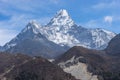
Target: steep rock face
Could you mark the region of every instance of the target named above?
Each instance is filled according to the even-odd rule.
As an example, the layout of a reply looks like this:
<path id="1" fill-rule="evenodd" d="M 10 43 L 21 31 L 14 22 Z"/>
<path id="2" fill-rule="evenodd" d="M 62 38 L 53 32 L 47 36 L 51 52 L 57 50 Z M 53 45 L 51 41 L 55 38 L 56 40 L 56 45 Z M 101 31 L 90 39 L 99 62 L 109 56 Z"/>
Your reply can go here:
<path id="1" fill-rule="evenodd" d="M 0 53 L 0 63 L 1 61 L 0 68 L 0 80 L 77 80 L 69 74 L 68 74 L 64 72 L 63 71 L 62 69 L 46 60 L 47 59 L 44 59 L 40 57 L 31 57 L 24 55 L 21 54 L 13 55 L 5 53 Z"/>
<path id="2" fill-rule="evenodd" d="M 8 49 L 16 45 L 18 45 L 16 44 L 26 39 L 36 39 L 37 40 L 41 38 L 46 38 L 44 36 L 40 34 L 39 29 L 40 27 L 36 22 L 32 21 L 30 22 L 29 22 L 23 30 L 14 38 L 9 42 L 4 45 L 4 48 L 7 49 Z M 38 26 L 39 26 L 39 27 L 38 28 Z M 37 36 L 38 35 L 40 36 Z"/>
<path id="3" fill-rule="evenodd" d="M 37 40 L 32 40 L 34 39 L 30 40 L 32 39 L 28 39 L 24 40 L 19 43 L 15 46 L 7 50 L 6 52 L 15 53 L 13 54 L 17 53 L 21 53 L 26 54 L 32 56 L 41 56 L 48 59 L 55 58 L 55 57 L 60 55 L 64 53 L 65 51 L 66 50 L 60 47 L 62 46 L 57 45 L 52 42 L 45 40 L 39 40 L 41 41 Z"/>

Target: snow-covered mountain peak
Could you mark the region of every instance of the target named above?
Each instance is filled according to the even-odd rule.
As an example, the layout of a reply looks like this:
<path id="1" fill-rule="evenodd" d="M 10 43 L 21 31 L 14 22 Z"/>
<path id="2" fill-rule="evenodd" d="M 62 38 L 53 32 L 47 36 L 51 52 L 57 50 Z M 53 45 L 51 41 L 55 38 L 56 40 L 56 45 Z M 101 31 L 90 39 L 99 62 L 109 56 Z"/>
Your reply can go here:
<path id="1" fill-rule="evenodd" d="M 43 26 L 40 25 L 35 21 L 34 20 L 29 22 L 26 26 L 19 34 L 20 35 L 13 39 L 7 44 L 6 43 L 8 49 L 10 44 L 11 47 L 11 45 L 13 46 L 17 43 L 23 40 L 28 39 L 32 39 L 39 40 L 45 37 L 46 38 L 50 41 L 55 43 L 59 45 L 64 47 L 65 46 L 70 47 L 77 46 L 81 46 L 93 49 L 104 49 L 108 44 L 108 43 L 116 34 L 112 32 L 102 29 L 98 28 L 92 29 L 85 28 L 81 26 L 76 25 L 69 15 L 67 11 L 63 9 L 61 9 L 61 10 L 57 12 L 57 13 L 50 21 L 47 25 Z"/>
<path id="2" fill-rule="evenodd" d="M 31 29 L 34 33 L 38 34 L 36 33 L 39 33 L 39 29 L 41 28 L 41 24 L 40 26 L 35 20 L 31 20 L 33 21 L 30 21 L 22 31 L 23 32 L 30 31 Z"/>
<path id="3" fill-rule="evenodd" d="M 68 12 L 66 11 L 68 10 L 62 9 L 61 10 L 57 12 L 57 15 L 65 16 L 69 16 Z"/>
<path id="4" fill-rule="evenodd" d="M 28 28 L 32 27 L 33 28 L 38 28 L 38 29 L 42 26 L 40 25 L 34 20 L 33 20 L 29 22 L 27 26 Z"/>
<path id="5" fill-rule="evenodd" d="M 74 22 L 70 17 L 68 13 L 65 9 L 62 9 L 56 13 L 55 17 L 52 18 L 50 22 L 49 22 L 47 26 L 73 26 L 74 24 Z"/>

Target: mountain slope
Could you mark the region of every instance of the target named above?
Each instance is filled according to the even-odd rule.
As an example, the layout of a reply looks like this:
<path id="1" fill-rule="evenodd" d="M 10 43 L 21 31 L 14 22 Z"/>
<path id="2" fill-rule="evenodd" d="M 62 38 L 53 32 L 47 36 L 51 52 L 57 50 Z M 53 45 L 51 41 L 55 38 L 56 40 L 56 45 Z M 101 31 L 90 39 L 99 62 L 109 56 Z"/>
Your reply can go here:
<path id="1" fill-rule="evenodd" d="M 49 58 L 47 59 L 51 58 L 55 58 L 55 57 L 60 55 L 61 54 L 65 52 L 65 50 L 58 45 L 57 45 L 52 42 L 48 43 L 50 42 L 45 40 L 42 40 L 38 41 L 40 40 L 27 39 L 25 40 L 24 40 L 19 43 L 15 46 L 7 50 L 6 51 L 6 52 L 15 53 L 24 53 L 28 55 L 35 56 L 41 56 L 45 58 Z"/>
<path id="2" fill-rule="evenodd" d="M 93 79 L 94 80 L 120 80 L 120 50 L 119 46 L 120 44 L 120 34 L 119 34 L 113 38 L 109 43 L 109 44 L 105 50 L 99 51 L 101 50 L 96 50 L 88 49 L 78 46 L 76 46 L 72 48 L 69 50 L 54 62 L 59 65 L 65 72 L 70 73 L 78 79 L 85 80 Z"/>
<path id="3" fill-rule="evenodd" d="M 66 50 L 62 47 L 50 41 L 43 35 L 41 33 L 39 30 L 39 28 L 41 28 L 39 25 L 32 21 L 32 22 L 29 23 L 17 36 L 4 46 L 5 47 L 7 52 L 14 53 L 23 53 L 34 56 L 41 56 L 47 58 L 53 58 L 57 56 L 58 56 Z"/>
<path id="4" fill-rule="evenodd" d="M 14 46 L 21 41 L 27 39 L 34 39 L 38 40 L 40 38 L 36 35 L 39 35 L 41 39 L 43 37 L 45 37 L 43 35 L 39 34 L 39 28 L 40 28 L 38 24 L 33 21 L 29 22 L 23 30 L 13 39 L 9 42 L 4 45 L 4 48 L 7 49 L 8 49 Z"/>
<path id="5" fill-rule="evenodd" d="M 108 45 L 109 46 L 105 49 L 108 54 L 116 55 L 120 55 L 120 34 L 117 35 L 112 39 Z"/>
<path id="6" fill-rule="evenodd" d="M 0 46 L 0 51 L 2 51 L 2 46 Z"/>
<path id="7" fill-rule="evenodd" d="M 99 55 L 97 54 L 101 54 L 105 53 L 103 51 L 91 50 L 78 46 L 76 46 L 74 47 L 69 50 L 59 58 L 57 59 L 55 63 L 57 63 L 65 72 L 70 73 L 78 79 L 85 80 L 100 80 L 97 78 L 101 76 L 98 75 L 98 73 L 101 69 L 103 67 L 105 68 L 102 69 L 107 69 L 104 66 L 106 66 L 102 64 L 106 64 L 107 65 L 106 61 Z"/>
<path id="8" fill-rule="evenodd" d="M 0 63 L 1 61 L 0 66 L 0 80 L 77 80 L 69 74 L 68 74 L 64 72 L 63 71 L 62 69 L 46 60 L 47 59 L 44 59 L 40 57 L 32 57 L 34 58 L 25 55 L 19 54 L 13 55 L 5 53 L 0 53 Z"/>

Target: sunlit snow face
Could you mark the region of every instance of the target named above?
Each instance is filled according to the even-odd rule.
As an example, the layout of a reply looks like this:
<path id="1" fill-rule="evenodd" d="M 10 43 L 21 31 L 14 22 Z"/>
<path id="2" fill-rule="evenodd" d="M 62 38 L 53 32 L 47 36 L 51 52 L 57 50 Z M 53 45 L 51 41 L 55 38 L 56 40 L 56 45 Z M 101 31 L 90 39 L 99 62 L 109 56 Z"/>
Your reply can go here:
<path id="1" fill-rule="evenodd" d="M 62 25 L 67 26 L 71 26 L 75 23 L 73 21 L 69 16 L 69 15 L 66 10 L 63 9 L 63 10 L 58 11 L 54 18 L 50 21 L 51 26 L 52 25 L 55 25 L 64 26 Z"/>

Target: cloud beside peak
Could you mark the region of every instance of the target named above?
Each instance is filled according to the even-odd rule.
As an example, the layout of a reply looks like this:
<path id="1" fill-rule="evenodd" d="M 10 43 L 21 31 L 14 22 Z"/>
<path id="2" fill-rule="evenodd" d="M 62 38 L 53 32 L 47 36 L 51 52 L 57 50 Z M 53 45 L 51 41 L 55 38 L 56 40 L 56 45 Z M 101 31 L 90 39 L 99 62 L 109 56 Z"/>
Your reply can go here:
<path id="1" fill-rule="evenodd" d="M 104 22 L 111 24 L 113 21 L 113 17 L 111 16 L 105 16 L 104 18 Z"/>

